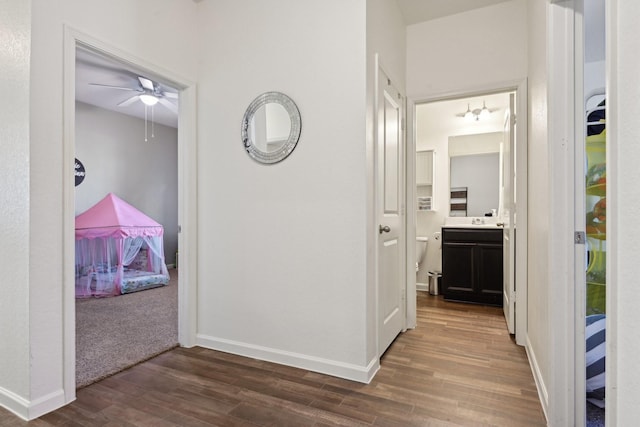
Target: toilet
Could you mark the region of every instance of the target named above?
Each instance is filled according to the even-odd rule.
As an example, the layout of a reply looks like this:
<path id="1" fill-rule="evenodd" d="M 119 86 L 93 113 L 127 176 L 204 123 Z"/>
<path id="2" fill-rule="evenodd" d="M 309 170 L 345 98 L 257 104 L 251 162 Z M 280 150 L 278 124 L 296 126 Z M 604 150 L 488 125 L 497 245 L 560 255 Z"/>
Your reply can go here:
<path id="1" fill-rule="evenodd" d="M 416 236 L 416 272 L 419 272 L 420 265 L 423 261 L 426 255 L 428 242 L 428 237 L 422 236 Z"/>

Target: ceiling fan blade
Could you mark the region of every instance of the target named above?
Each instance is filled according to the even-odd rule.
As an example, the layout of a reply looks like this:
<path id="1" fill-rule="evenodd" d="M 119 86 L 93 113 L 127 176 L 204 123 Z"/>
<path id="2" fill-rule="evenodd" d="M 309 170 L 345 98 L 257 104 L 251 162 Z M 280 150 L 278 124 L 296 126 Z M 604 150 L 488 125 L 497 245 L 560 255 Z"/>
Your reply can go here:
<path id="1" fill-rule="evenodd" d="M 131 88 L 116 86 L 108 85 L 96 83 L 89 83 L 89 85 L 103 87 L 120 90 L 131 91 L 137 91 L 139 90 Z"/>
<path id="2" fill-rule="evenodd" d="M 120 107 L 124 107 L 129 105 L 138 100 L 139 96 L 140 95 L 135 95 L 117 104 Z"/>
<path id="3" fill-rule="evenodd" d="M 138 76 L 138 79 L 143 88 L 149 90 L 153 92 L 155 90 L 153 82 L 150 80 L 141 76 Z"/>
<path id="4" fill-rule="evenodd" d="M 159 103 L 161 104 L 171 111 L 176 114 L 178 114 L 178 108 L 177 106 L 173 104 L 165 98 L 161 97 L 160 99 L 159 97 Z"/>
<path id="5" fill-rule="evenodd" d="M 178 93 L 168 92 L 162 92 L 162 95 L 167 98 L 172 99 L 178 99 L 179 96 Z"/>

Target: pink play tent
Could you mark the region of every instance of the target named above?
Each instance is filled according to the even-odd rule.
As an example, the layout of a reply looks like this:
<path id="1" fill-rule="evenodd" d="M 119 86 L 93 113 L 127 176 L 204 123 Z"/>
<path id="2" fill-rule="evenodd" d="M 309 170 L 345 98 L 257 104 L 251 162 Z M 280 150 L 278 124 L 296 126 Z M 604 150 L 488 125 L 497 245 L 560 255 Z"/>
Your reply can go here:
<path id="1" fill-rule="evenodd" d="M 164 256 L 163 241 L 164 229 L 161 225 L 112 193 L 110 193 L 95 205 L 75 218 L 76 253 L 76 297 L 109 296 L 127 293 L 168 284 L 169 278 Z"/>

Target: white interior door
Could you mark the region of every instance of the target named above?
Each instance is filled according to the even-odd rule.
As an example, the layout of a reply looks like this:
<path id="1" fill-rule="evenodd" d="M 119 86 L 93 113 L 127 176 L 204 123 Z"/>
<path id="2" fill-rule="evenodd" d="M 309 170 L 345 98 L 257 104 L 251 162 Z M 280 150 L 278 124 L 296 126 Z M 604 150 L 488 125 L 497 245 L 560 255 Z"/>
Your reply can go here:
<path id="1" fill-rule="evenodd" d="M 515 105 L 515 94 L 511 93 L 509 107 L 505 115 L 504 138 L 501 158 L 502 166 L 502 191 L 501 222 L 503 226 L 503 309 L 509 333 L 515 334 L 515 247 L 516 205 L 515 158 L 516 152 L 515 135 L 515 117 L 513 113 Z"/>
<path id="2" fill-rule="evenodd" d="M 382 355 L 404 327 L 405 317 L 405 303 L 404 298 L 405 284 L 404 277 L 405 255 L 404 204 L 404 142 L 402 126 L 403 108 L 403 97 L 383 71 L 379 67 L 377 94 L 377 103 L 378 113 L 376 143 L 376 184 L 378 251 L 378 304 L 379 330 L 378 345 L 379 355 Z"/>

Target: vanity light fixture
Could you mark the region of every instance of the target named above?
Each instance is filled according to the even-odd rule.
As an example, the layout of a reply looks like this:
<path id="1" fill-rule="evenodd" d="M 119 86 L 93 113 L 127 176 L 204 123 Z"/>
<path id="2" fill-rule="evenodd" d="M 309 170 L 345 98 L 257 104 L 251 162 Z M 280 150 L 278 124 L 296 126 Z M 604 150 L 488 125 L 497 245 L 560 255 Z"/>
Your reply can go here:
<path id="1" fill-rule="evenodd" d="M 470 108 L 470 103 L 468 105 L 467 111 L 463 113 L 458 115 L 468 121 L 474 121 L 472 120 L 479 121 L 481 117 L 482 119 L 488 118 L 491 112 L 486 106 L 485 100 L 483 104 L 482 108 L 476 108 L 472 110 Z"/>

